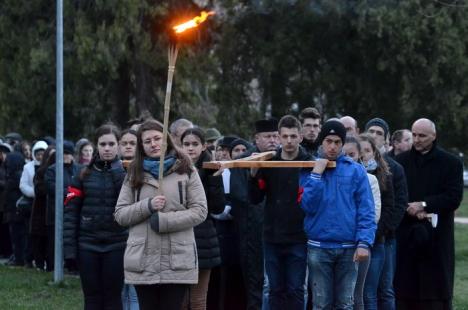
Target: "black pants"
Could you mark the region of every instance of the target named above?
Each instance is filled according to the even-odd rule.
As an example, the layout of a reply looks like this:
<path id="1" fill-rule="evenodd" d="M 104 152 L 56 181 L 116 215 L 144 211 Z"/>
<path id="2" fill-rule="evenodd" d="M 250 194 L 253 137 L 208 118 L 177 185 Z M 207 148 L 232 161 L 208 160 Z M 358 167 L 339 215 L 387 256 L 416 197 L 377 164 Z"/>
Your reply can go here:
<path id="1" fill-rule="evenodd" d="M 245 289 L 246 289 L 247 305 L 246 309 L 251 310 L 258 310 L 262 308 L 263 293 L 264 273 L 263 242 L 262 234 L 263 234 L 263 206 L 249 206 L 251 205 L 245 207 L 246 212 L 244 220 L 239 222 L 239 239 L 241 258 L 240 260 Z"/>
<path id="2" fill-rule="evenodd" d="M 121 291 L 122 291 L 124 279 L 123 264 L 124 249 L 103 253 L 81 250 L 80 249 L 78 262 L 79 264 L 80 277 L 85 301 L 85 310 L 101 309 L 116 310 L 122 309 Z"/>
<path id="3" fill-rule="evenodd" d="M 23 265 L 25 263 L 27 248 L 26 250 L 27 234 L 27 228 L 25 220 L 20 220 L 22 221 L 10 222 L 9 226 L 9 230 L 10 234 L 12 247 L 14 256 L 14 260 L 15 264 L 19 265 Z"/>
<path id="4" fill-rule="evenodd" d="M 0 256 L 7 257 L 9 257 L 12 253 L 12 251 L 10 239 L 9 225 L 4 223 L 2 223 L 3 215 L 4 214 L 0 213 Z"/>
<path id="5" fill-rule="evenodd" d="M 31 235 L 31 239 L 33 254 L 35 265 L 39 269 L 43 270 L 45 266 L 47 251 L 47 237 L 42 235 Z"/>
<path id="6" fill-rule="evenodd" d="M 222 263 L 220 267 L 212 269 L 212 275 L 209 285 L 207 305 L 208 309 L 217 309 L 231 310 L 246 309 L 246 297 L 244 283 L 240 264 L 239 239 L 237 225 L 232 221 L 215 221 L 218 235 Z"/>
<path id="7" fill-rule="evenodd" d="M 170 310 L 180 310 L 186 294 L 190 285 L 180 284 L 156 284 L 154 285 L 134 285 L 137 293 L 140 310 L 155 310 L 159 309 Z"/>
<path id="8" fill-rule="evenodd" d="M 33 260 L 33 249 L 31 236 L 30 231 L 30 216 L 26 218 L 25 219 L 26 232 L 25 255 L 25 263 L 30 265 L 31 267 Z"/>
<path id="9" fill-rule="evenodd" d="M 54 270 L 55 252 L 55 247 L 54 249 L 55 243 L 55 226 L 47 226 L 47 252 L 46 256 L 47 264 L 47 271 L 52 271 Z"/>
<path id="10" fill-rule="evenodd" d="M 397 299 L 396 301 L 397 309 L 400 310 L 452 310 L 452 300 L 424 300 L 420 301 L 416 300 L 407 300 Z"/>

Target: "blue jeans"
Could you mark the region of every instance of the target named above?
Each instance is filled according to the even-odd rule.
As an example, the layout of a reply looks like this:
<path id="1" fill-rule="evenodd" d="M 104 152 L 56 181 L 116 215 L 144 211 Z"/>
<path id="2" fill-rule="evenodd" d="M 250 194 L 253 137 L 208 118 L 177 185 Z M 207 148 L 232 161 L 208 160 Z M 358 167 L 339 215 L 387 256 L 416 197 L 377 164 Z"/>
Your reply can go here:
<path id="1" fill-rule="evenodd" d="M 308 263 L 310 275 L 310 283 L 312 287 L 313 297 L 312 296 L 313 309 L 341 309 L 352 310 L 354 303 L 354 291 L 357 278 L 357 272 L 358 264 L 352 260 L 356 248 L 344 248 L 330 249 L 310 247 L 308 251 Z"/>
<path id="2" fill-rule="evenodd" d="M 378 309 L 385 310 L 396 310 L 395 301 L 395 296 L 393 287 L 393 283 L 396 267 L 396 238 L 387 238 L 385 244 L 385 261 L 383 267 L 378 289 Z"/>
<path id="3" fill-rule="evenodd" d="M 281 309 L 296 310 L 304 310 L 304 285 L 306 276 L 307 260 L 307 244 L 276 244 L 265 242 L 264 247 L 265 270 L 268 279 L 269 289 L 269 308 L 272 310 Z"/>
<path id="4" fill-rule="evenodd" d="M 385 258 L 385 244 L 376 242 L 371 250 L 371 260 L 364 286 L 364 304 L 366 310 L 377 310 L 377 293 L 380 280 L 384 264 Z"/>
<path id="5" fill-rule="evenodd" d="M 138 301 L 137 294 L 134 286 L 129 284 L 124 284 L 124 286 L 122 292 L 122 298 L 123 310 L 139 310 L 139 306 Z"/>

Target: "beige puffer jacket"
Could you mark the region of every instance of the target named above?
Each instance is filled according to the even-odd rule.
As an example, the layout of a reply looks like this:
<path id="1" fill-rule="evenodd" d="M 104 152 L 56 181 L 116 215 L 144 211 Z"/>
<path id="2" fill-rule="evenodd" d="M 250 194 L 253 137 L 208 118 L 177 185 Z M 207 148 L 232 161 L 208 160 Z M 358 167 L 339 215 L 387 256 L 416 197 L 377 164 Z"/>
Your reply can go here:
<path id="1" fill-rule="evenodd" d="M 193 171 L 190 175 L 184 174 L 171 173 L 164 178 L 163 185 L 163 191 L 166 198 L 166 204 L 163 209 L 152 214 L 149 208 L 150 199 L 160 194 L 158 190 L 159 186 L 158 180 L 149 174 L 145 173 L 144 184 L 139 192 L 131 187 L 127 179 L 124 182 L 117 203 L 114 216 L 119 225 L 130 227 L 124 258 L 125 282 L 129 284 L 194 284 L 198 282 L 198 262 L 193 227 L 203 222 L 207 215 L 207 202 L 203 186 L 197 172 Z M 135 202 L 138 195 L 140 200 Z M 157 233 L 153 228 L 158 229 Z"/>

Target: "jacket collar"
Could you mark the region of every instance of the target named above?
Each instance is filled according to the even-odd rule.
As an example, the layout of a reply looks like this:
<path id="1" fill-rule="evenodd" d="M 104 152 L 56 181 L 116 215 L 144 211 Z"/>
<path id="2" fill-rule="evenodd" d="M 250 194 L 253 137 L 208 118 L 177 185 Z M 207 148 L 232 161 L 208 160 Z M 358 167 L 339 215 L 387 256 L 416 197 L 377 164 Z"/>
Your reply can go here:
<path id="1" fill-rule="evenodd" d="M 195 167 L 198 169 L 202 169 L 202 166 L 204 162 L 212 161 L 211 160 L 212 158 L 209 152 L 205 150 L 205 151 L 202 152 L 199 158 L 195 164 Z"/>
<path id="2" fill-rule="evenodd" d="M 423 154 L 415 149 L 414 146 L 412 147 L 411 152 L 415 158 L 422 159 L 420 160 L 427 161 L 433 159 L 435 155 L 437 152 L 438 147 L 437 144 L 437 140 L 434 140 L 432 147 L 427 153 Z"/>
<path id="3" fill-rule="evenodd" d="M 119 158 L 117 157 L 116 157 L 111 161 L 106 161 L 99 159 L 98 157 L 94 163 L 94 167 L 98 170 L 109 170 L 114 169 L 119 167 L 123 167 L 121 162 Z"/>
<path id="4" fill-rule="evenodd" d="M 342 152 L 338 155 L 338 156 L 336 160 L 336 162 L 354 162 L 354 160 L 347 156 Z"/>

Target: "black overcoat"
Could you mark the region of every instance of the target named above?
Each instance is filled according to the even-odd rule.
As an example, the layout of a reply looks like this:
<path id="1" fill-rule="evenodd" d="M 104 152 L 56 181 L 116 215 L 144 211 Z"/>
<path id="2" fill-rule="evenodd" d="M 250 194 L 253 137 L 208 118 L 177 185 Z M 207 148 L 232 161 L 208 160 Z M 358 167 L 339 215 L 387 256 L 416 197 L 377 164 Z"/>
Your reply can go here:
<path id="1" fill-rule="evenodd" d="M 434 145 L 432 149 L 424 155 L 414 149 L 399 155 L 395 158 L 404 168 L 407 180 L 408 188 L 409 202 L 425 201 L 427 203 L 426 212 L 438 214 L 438 225 L 433 229 L 428 220 L 419 220 L 406 214 L 397 232 L 397 269 L 394 282 L 397 299 L 426 301 L 435 300 L 447 300 L 452 298 L 453 294 L 454 268 L 454 212 L 460 205 L 463 194 L 463 169 L 462 162 L 456 157 Z"/>

